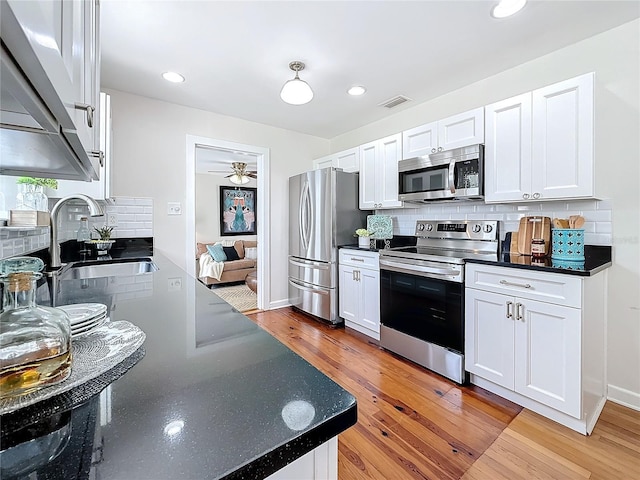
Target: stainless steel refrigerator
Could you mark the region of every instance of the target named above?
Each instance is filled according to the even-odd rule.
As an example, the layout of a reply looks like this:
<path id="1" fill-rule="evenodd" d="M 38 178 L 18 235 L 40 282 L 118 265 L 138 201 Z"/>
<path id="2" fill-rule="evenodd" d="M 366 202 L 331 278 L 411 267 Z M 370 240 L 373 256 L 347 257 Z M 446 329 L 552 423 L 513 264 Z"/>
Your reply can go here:
<path id="1" fill-rule="evenodd" d="M 335 324 L 340 322 L 338 311 L 338 246 L 353 244 L 357 241 L 353 237 L 356 228 L 366 228 L 366 216 L 372 212 L 358 210 L 359 199 L 358 194 L 359 178 L 358 173 L 349 173 L 333 168 L 324 168 L 289 177 L 289 232 L 288 283 L 289 301 L 293 307 Z"/>

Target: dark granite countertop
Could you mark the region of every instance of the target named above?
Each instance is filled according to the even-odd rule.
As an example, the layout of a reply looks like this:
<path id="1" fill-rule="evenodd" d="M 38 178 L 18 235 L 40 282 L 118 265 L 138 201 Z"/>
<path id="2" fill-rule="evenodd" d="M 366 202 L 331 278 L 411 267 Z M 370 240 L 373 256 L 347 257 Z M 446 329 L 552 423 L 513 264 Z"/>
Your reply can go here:
<path id="1" fill-rule="evenodd" d="M 596 274 L 612 265 L 611 246 L 595 246 L 585 245 L 585 262 L 579 262 L 555 260 L 548 257 L 541 259 L 535 259 L 530 256 L 506 253 L 494 260 L 478 259 L 470 258 L 464 260 L 468 263 L 474 263 L 539 271 L 565 274 L 581 276 L 591 276 Z"/>
<path id="2" fill-rule="evenodd" d="M 30 451 L 28 472 L 36 470 L 38 478 L 69 480 L 91 478 L 114 479 L 258 479 L 269 475 L 353 425 L 357 417 L 356 401 L 353 396 L 163 256 L 155 252 L 153 258 L 160 270 L 154 273 L 134 276 L 59 281 L 57 304 L 97 302 L 108 305 L 112 321 L 128 320 L 146 332 L 145 357 L 125 374 L 92 399 L 70 411 L 59 412 L 43 421 L 18 431 L 25 424 L 20 411 L 2 416 L 2 449 L 22 443 L 31 436 L 51 441 L 64 433 L 69 436 L 68 443 L 60 442 L 61 451 L 53 460 L 37 457 Z M 45 282 L 38 290 L 39 303 L 50 303 L 49 285 Z M 4 471 L 1 478 L 13 478 Z M 146 251 L 140 248 L 133 257 Z"/>

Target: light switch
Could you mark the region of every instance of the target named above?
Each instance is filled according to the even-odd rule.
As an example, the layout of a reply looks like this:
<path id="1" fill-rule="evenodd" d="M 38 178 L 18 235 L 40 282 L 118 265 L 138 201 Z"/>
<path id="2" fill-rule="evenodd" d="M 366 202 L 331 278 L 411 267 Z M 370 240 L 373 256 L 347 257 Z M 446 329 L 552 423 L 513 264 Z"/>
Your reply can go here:
<path id="1" fill-rule="evenodd" d="M 180 215 L 182 214 L 181 203 L 177 202 L 168 202 L 168 215 Z"/>

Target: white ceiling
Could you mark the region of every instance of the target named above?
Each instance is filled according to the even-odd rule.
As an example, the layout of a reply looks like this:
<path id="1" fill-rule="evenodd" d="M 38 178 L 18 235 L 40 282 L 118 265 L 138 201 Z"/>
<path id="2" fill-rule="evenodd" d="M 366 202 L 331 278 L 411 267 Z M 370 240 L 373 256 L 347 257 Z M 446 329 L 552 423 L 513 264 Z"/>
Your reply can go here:
<path id="1" fill-rule="evenodd" d="M 102 0 L 102 85 L 106 87 L 322 137 L 331 138 L 634 19 L 640 17 L 640 2 L 634 0 L 530 1 L 522 11 L 510 18 L 497 20 L 489 16 L 494 0 L 372 1 L 238 1 Z M 287 65 L 295 59 L 307 64 L 299 76 L 310 84 L 316 95 L 310 104 L 293 107 L 279 100 L 280 87 L 294 75 Z M 182 84 L 170 84 L 159 76 L 168 69 L 182 73 L 188 80 Z M 390 110 L 377 105 L 399 94 L 414 100 Z M 363 97 L 350 97 L 345 90 L 355 84 L 363 84 L 368 90 Z"/>

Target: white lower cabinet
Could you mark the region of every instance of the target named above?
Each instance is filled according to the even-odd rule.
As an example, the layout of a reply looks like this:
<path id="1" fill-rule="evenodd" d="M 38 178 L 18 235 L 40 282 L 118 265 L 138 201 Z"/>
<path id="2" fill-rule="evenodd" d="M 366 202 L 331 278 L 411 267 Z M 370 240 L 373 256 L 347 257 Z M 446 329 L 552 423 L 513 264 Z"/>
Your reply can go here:
<path id="1" fill-rule="evenodd" d="M 604 367 L 605 343 L 605 321 L 604 298 L 606 274 L 601 273 L 591 277 L 583 277 L 472 264 L 467 264 L 465 298 L 465 369 L 472 374 L 472 382 L 585 434 L 592 430 L 606 399 L 606 381 Z"/>
<path id="2" fill-rule="evenodd" d="M 340 317 L 344 319 L 345 325 L 373 338 L 379 341 L 380 335 L 380 297 L 379 254 L 375 252 L 368 252 L 357 250 L 341 249 L 339 257 L 339 305 Z"/>
<path id="3" fill-rule="evenodd" d="M 265 480 L 338 480 L 338 437 L 336 436 L 308 453 L 269 476 Z"/>

